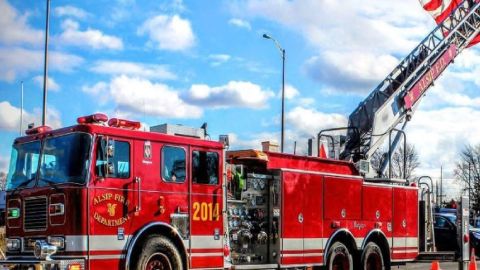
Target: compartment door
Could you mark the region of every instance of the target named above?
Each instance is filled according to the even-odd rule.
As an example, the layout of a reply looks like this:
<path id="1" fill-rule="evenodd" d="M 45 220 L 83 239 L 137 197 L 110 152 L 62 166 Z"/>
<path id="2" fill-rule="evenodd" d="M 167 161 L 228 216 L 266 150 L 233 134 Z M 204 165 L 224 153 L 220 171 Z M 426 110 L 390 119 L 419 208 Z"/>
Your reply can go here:
<path id="1" fill-rule="evenodd" d="M 223 154 L 221 150 L 215 149 L 191 148 L 190 154 L 191 182 L 190 202 L 191 214 L 191 247 L 190 252 L 191 268 L 223 268 L 224 259 L 223 246 L 223 228 L 222 209 L 223 205 L 222 188 L 223 175 L 222 166 Z"/>
<path id="2" fill-rule="evenodd" d="M 281 247 L 280 262 L 282 265 L 297 264 L 303 264 L 304 262 L 303 258 L 304 242 L 303 240 L 304 228 L 303 222 L 305 213 L 304 212 L 303 198 L 305 197 L 303 184 L 300 173 L 282 172 L 282 213 L 283 215 L 281 225 L 282 229 L 281 234 L 282 242 Z"/>
<path id="3" fill-rule="evenodd" d="M 308 175 L 302 175 L 304 185 L 303 208 L 304 222 L 303 220 L 304 228 L 304 264 L 319 264 L 323 263 L 323 217 L 323 176 L 310 174 Z"/>
<path id="4" fill-rule="evenodd" d="M 402 260 L 405 258 L 406 246 L 407 229 L 406 196 L 406 192 L 404 188 L 393 188 L 393 221 L 392 248 L 392 252 L 391 256 L 392 260 Z"/>

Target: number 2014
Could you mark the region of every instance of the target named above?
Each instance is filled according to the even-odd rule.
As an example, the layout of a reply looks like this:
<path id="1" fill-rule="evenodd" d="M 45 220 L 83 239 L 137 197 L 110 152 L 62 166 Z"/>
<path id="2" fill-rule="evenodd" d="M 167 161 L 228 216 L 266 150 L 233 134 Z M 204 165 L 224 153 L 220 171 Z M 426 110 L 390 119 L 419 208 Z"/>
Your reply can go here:
<path id="1" fill-rule="evenodd" d="M 196 221 L 218 221 L 220 217 L 219 212 L 219 203 L 214 203 L 216 204 L 203 202 L 202 203 L 198 202 L 194 202 L 193 205 L 193 209 L 194 211 L 193 216 L 193 220 Z"/>

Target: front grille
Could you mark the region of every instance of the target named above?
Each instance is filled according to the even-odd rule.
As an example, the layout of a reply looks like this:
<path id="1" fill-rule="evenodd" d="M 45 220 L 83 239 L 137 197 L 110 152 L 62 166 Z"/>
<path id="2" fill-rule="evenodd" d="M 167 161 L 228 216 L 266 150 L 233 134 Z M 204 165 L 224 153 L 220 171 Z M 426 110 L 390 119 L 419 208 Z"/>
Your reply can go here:
<path id="1" fill-rule="evenodd" d="M 39 197 L 41 198 L 35 197 L 37 198 L 26 198 L 24 206 L 24 229 L 27 231 L 42 231 L 46 230 L 47 226 L 47 197 Z"/>

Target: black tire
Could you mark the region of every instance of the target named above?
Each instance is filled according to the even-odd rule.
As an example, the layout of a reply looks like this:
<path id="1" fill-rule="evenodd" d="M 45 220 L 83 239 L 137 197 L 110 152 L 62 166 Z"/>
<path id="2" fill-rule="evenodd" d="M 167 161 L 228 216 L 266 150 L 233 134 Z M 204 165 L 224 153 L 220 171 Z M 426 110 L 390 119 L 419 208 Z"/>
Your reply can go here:
<path id="1" fill-rule="evenodd" d="M 346 245 L 340 242 L 333 243 L 328 252 L 327 263 L 327 270 L 353 270 L 353 259 L 352 254 L 349 250 Z"/>
<path id="2" fill-rule="evenodd" d="M 141 250 L 134 269 L 139 270 L 183 270 L 183 264 L 181 255 L 175 246 L 172 241 L 165 237 L 160 235 L 153 235 L 148 237 L 144 243 Z"/>
<path id="3" fill-rule="evenodd" d="M 377 244 L 373 242 L 369 242 L 365 247 L 362 253 L 361 261 L 362 267 L 363 270 L 386 270 L 386 265 L 384 257 L 381 249 Z"/>

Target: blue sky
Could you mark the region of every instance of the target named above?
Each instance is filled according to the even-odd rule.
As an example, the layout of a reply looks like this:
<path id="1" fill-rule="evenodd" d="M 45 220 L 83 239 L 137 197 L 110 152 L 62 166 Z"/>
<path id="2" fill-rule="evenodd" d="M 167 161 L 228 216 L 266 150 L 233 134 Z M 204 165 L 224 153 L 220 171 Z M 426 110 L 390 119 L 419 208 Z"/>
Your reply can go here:
<path id="1" fill-rule="evenodd" d="M 367 0 L 358 5 L 358 1 L 278 0 L 198 1 L 151 1 L 129 0 L 103 1 L 74 1 L 52 0 L 51 5 L 48 113 L 48 124 L 54 127 L 73 125 L 78 116 L 99 112 L 141 121 L 148 126 L 167 122 L 196 126 L 208 121 L 209 132 L 214 139 L 220 134 L 230 134 L 235 148 L 260 147 L 260 141 L 279 138 L 280 115 L 281 57 L 273 42 L 262 38 L 264 32 L 276 38 L 287 52 L 286 75 L 287 86 L 286 113 L 286 150 L 291 151 L 295 140 L 303 152 L 306 146 L 306 139 L 324 128 L 345 126 L 347 117 L 367 95 L 434 27 L 434 22 L 422 9 L 416 0 L 394 1 Z M 440 164 L 446 167 L 447 178 L 451 173 L 456 156 L 464 143 L 478 143 L 479 127 L 474 126 L 479 116 L 480 96 L 476 90 L 480 84 L 479 73 L 480 54 L 476 47 L 464 52 L 430 91 L 408 127 L 409 139 L 420 153 L 422 165 L 418 173 L 438 176 Z M 25 123 L 41 121 L 45 1 L 0 0 L 0 82 L 0 171 L 6 170 L 12 141 L 19 134 L 20 81 L 25 81 Z"/>

